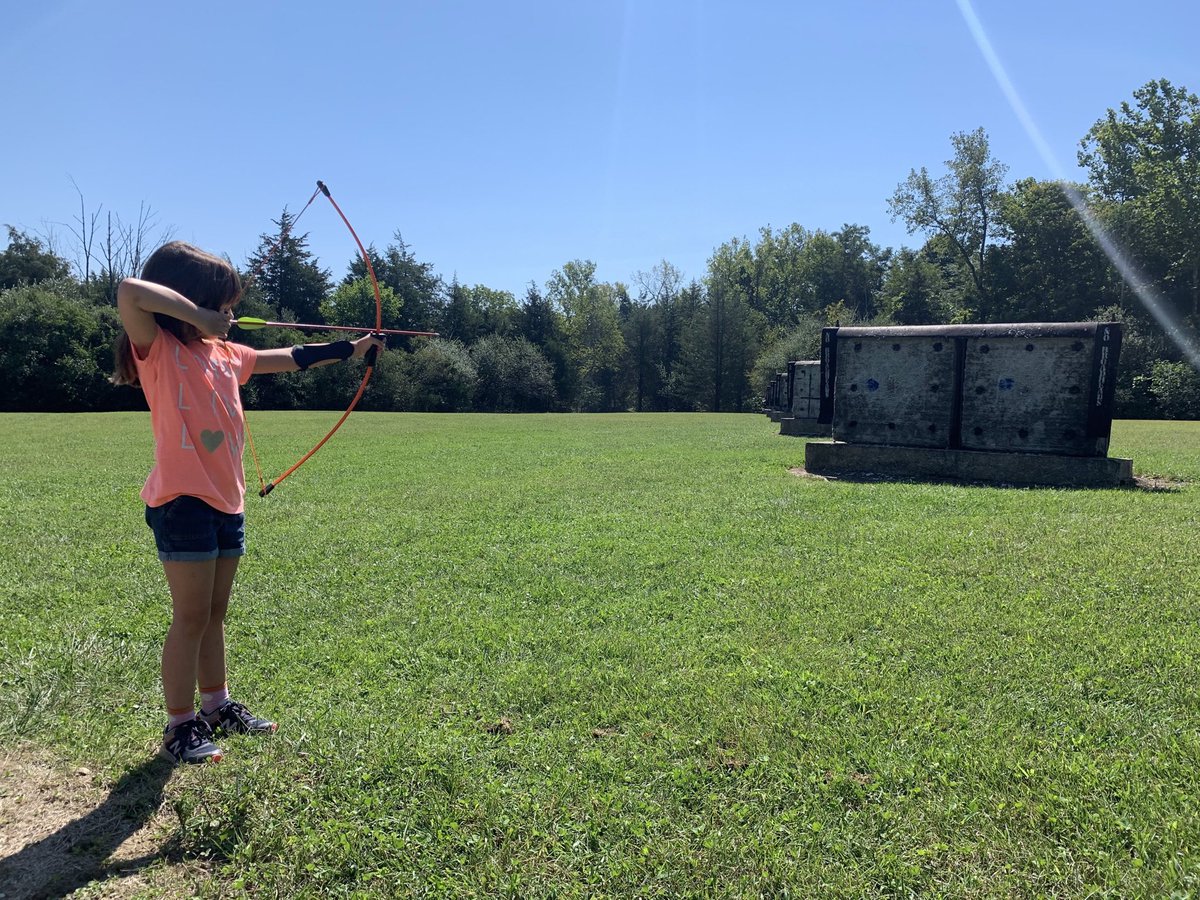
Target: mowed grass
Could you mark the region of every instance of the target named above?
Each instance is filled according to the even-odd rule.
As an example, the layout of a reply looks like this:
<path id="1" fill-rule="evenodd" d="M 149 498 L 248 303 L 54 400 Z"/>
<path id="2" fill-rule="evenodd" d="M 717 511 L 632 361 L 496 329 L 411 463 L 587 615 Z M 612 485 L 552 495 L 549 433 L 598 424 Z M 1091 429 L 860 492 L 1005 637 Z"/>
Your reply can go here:
<path id="1" fill-rule="evenodd" d="M 762 416 L 741 415 L 449 416 L 357 413 L 328 447 L 265 500 L 247 497 L 249 552 L 240 570 L 228 628 L 233 692 L 282 724 L 273 740 L 230 739 L 222 765 L 177 771 L 166 790 L 180 818 L 172 843 L 184 855 L 214 860 L 202 894 L 267 896 L 570 897 L 1195 896 L 1200 889 L 1200 487 L 1200 423 L 1116 423 L 1112 455 L 1133 456 L 1136 472 L 1185 482 L 1173 490 L 1051 490 L 797 478 L 804 440 L 784 437 Z M 166 589 L 137 493 L 151 461 L 148 422 L 142 415 L 0 416 L 0 746 L 32 745 L 115 778 L 146 764 L 163 725 L 157 658 L 170 615 Z M 250 419 L 259 449 L 276 472 L 323 434 L 332 414 L 258 413 Z"/>

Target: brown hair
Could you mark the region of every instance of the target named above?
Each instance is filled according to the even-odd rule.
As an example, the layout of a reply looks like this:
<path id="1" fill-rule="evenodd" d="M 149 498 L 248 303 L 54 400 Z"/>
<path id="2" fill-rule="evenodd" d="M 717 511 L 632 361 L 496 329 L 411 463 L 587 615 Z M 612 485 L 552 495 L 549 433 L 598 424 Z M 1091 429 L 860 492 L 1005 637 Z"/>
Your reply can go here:
<path id="1" fill-rule="evenodd" d="M 161 246 L 148 258 L 141 275 L 142 279 L 173 289 L 200 307 L 216 310 L 228 309 L 236 304 L 242 293 L 241 279 L 230 262 L 182 241 L 174 241 Z M 118 337 L 114 352 L 115 370 L 111 380 L 114 384 L 137 386 L 138 381 L 131 343 L 123 331 Z M 185 343 L 202 339 L 203 335 L 191 324 L 165 314 L 155 313 L 154 317 L 160 327 Z"/>

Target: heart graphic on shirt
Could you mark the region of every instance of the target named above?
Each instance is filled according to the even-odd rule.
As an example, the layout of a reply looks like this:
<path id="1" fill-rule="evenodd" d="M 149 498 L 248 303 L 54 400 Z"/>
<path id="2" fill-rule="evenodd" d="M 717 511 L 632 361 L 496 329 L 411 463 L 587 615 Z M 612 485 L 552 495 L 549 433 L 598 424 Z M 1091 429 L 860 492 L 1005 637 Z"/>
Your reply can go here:
<path id="1" fill-rule="evenodd" d="M 220 430 L 216 431 L 207 430 L 203 430 L 200 435 L 202 444 L 210 453 L 215 451 L 222 443 L 225 437 L 224 432 Z"/>

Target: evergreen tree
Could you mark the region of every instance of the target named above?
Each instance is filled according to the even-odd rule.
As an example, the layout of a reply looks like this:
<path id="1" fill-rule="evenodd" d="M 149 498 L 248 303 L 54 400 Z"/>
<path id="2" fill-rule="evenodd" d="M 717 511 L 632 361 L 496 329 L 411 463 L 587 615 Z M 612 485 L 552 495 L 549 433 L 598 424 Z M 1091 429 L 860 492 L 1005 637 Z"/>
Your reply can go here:
<path id="1" fill-rule="evenodd" d="M 890 259 L 891 251 L 884 251 L 869 240 L 870 228 L 860 225 L 844 224 L 842 228 L 832 235 L 839 251 L 839 266 L 843 300 L 848 304 L 857 320 L 868 321 L 874 318 L 877 312 L 876 303 Z"/>
<path id="2" fill-rule="evenodd" d="M 667 410 L 674 408 L 670 388 L 673 371 L 679 355 L 683 322 L 680 299 L 682 276 L 678 269 L 664 260 L 647 272 L 638 272 L 635 278 L 639 291 L 639 302 L 648 306 L 648 322 L 638 326 L 649 330 L 658 343 L 651 351 L 651 360 L 654 366 L 653 378 L 649 379 L 649 408 Z M 644 395 L 640 403 L 647 404 Z M 628 334 L 626 340 L 632 346 Z"/>
<path id="3" fill-rule="evenodd" d="M 576 380 L 569 361 L 562 315 L 551 300 L 540 292 L 532 281 L 527 288 L 525 300 L 521 307 L 519 319 L 519 331 L 532 345 L 540 350 L 552 367 L 556 395 L 560 403 L 569 405 L 574 401 Z"/>
<path id="4" fill-rule="evenodd" d="M 418 261 L 398 231 L 382 255 L 371 245 L 366 250 L 380 285 L 390 287 L 400 299 L 400 320 L 391 327 L 427 331 L 439 330 L 444 303 L 442 279 L 434 273 L 432 264 Z M 368 276 L 365 262 L 360 255 L 351 260 L 345 281 L 355 281 Z"/>
<path id="5" fill-rule="evenodd" d="M 253 275 L 253 286 L 262 301 L 282 315 L 287 311 L 301 322 L 323 323 L 321 305 L 332 286 L 330 271 L 321 268 L 308 247 L 308 234 L 297 235 L 291 230 L 296 218 L 285 209 L 276 223 L 278 231 L 275 235 L 261 234 L 258 250 L 247 260 L 247 271 Z"/>
<path id="6" fill-rule="evenodd" d="M 622 306 L 621 325 L 628 358 L 624 367 L 629 379 L 629 390 L 632 396 L 634 409 L 639 412 L 649 408 L 661 408 L 658 401 L 661 394 L 661 382 L 665 369 L 661 362 L 661 325 L 662 315 L 645 301 L 628 301 Z"/>
<path id="7" fill-rule="evenodd" d="M 705 293 L 684 332 L 679 375 L 676 386 L 689 408 L 713 411 L 742 411 L 756 404 L 757 392 L 752 388 L 751 375 L 754 362 L 760 351 L 766 330 L 766 316 L 754 307 L 752 256 L 747 243 L 736 239 L 719 247 L 709 261 Z"/>

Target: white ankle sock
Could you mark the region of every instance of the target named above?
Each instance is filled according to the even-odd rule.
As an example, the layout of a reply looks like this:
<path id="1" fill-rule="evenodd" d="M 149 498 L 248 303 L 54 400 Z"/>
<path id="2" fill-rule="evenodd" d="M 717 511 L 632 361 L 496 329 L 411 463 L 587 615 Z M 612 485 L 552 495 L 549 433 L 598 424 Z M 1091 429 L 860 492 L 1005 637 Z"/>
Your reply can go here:
<path id="1" fill-rule="evenodd" d="M 168 711 L 168 729 L 173 728 L 185 722 L 196 719 L 196 713 L 194 708 L 178 712 Z"/>
<path id="2" fill-rule="evenodd" d="M 206 715 L 210 715 L 222 706 L 229 698 L 227 683 L 214 688 L 201 688 L 201 706 L 202 712 Z"/>

